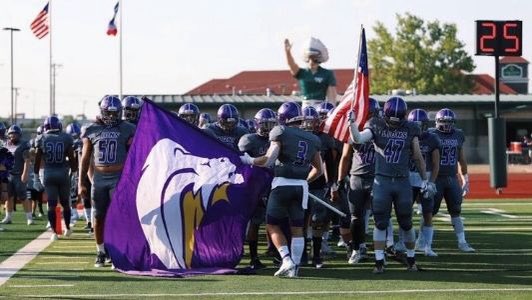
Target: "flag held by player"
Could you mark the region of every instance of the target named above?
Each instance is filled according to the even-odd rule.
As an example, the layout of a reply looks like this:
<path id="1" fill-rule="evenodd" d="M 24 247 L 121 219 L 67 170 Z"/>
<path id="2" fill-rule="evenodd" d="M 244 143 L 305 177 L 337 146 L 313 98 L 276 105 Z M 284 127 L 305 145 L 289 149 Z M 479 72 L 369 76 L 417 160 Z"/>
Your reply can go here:
<path id="1" fill-rule="evenodd" d="M 114 265 L 118 270 L 129 274 L 159 276 L 187 276 L 205 274 L 233 273 L 242 256 L 246 226 L 259 198 L 259 194 L 269 182 L 270 176 L 266 169 L 241 165 L 238 153 L 171 113 L 160 108 L 146 98 L 143 107 L 137 130 L 106 218 L 105 243 Z"/>
<path id="2" fill-rule="evenodd" d="M 355 120 L 358 124 L 361 131 L 367 119 L 369 102 L 369 79 L 368 60 L 365 34 L 365 30 L 362 26 L 358 57 L 358 66 L 355 70 L 354 78 L 342 97 L 338 105 L 324 123 L 322 131 L 347 144 L 349 138 L 348 121 L 348 116 L 350 111 L 354 111 Z"/>

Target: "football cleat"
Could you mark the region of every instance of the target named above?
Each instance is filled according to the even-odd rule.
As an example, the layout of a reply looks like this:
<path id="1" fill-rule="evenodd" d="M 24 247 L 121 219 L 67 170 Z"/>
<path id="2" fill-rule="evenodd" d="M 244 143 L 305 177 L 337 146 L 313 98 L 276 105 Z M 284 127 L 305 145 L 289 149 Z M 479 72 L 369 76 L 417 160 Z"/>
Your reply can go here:
<path id="1" fill-rule="evenodd" d="M 323 265 L 323 261 L 321 257 L 316 257 L 312 259 L 312 263 L 315 267 L 316 269 L 320 269 L 322 268 L 324 264 Z"/>
<path id="2" fill-rule="evenodd" d="M 459 250 L 463 252 L 470 253 L 472 253 L 476 251 L 475 249 L 470 246 L 467 242 L 463 243 L 459 243 L 458 246 Z"/>
<path id="3" fill-rule="evenodd" d="M 424 251 L 425 256 L 430 257 L 437 257 L 438 255 L 437 253 L 433 251 L 430 247 L 426 247 Z"/>
<path id="4" fill-rule="evenodd" d="M 286 276 L 290 273 L 288 272 L 293 272 L 296 267 L 295 263 L 290 259 L 289 260 L 283 261 L 278 271 L 275 272 L 274 276 Z"/>
<path id="5" fill-rule="evenodd" d="M 51 241 L 57 241 L 58 239 L 58 237 L 56 233 L 53 233 L 50 238 Z"/>
<path id="6" fill-rule="evenodd" d="M 357 264 L 361 261 L 361 257 L 359 251 L 353 250 L 351 255 L 348 261 L 348 264 Z"/>
<path id="7" fill-rule="evenodd" d="M 66 237 L 67 237 L 71 236 L 72 232 L 72 229 L 65 229 L 63 232 L 63 236 Z"/>
<path id="8" fill-rule="evenodd" d="M 99 268 L 100 267 L 104 267 L 105 265 L 106 258 L 106 254 L 105 253 L 100 251 L 97 255 L 94 266 L 95 267 Z"/>
<path id="9" fill-rule="evenodd" d="M 295 278 L 299 277 L 298 272 L 299 274 L 299 267 L 300 266 L 296 265 L 295 266 L 293 269 L 289 270 L 286 276 L 288 278 Z"/>
<path id="10" fill-rule="evenodd" d="M 9 218 L 5 217 L 0 223 L 1 224 L 11 224 L 12 222 L 13 221 Z"/>
<path id="11" fill-rule="evenodd" d="M 416 257 L 407 257 L 407 271 L 410 271 L 415 272 L 419 271 L 419 269 L 416 263 L 415 258 Z"/>
<path id="12" fill-rule="evenodd" d="M 35 224 L 33 220 L 34 219 L 29 219 L 28 218 L 27 223 L 28 226 L 33 225 Z"/>
<path id="13" fill-rule="evenodd" d="M 250 268 L 254 270 L 258 270 L 266 268 L 266 266 L 257 258 L 253 258 L 250 262 Z"/>
<path id="14" fill-rule="evenodd" d="M 377 260 L 376 259 L 375 264 L 373 271 L 373 274 L 380 274 L 384 273 L 385 268 L 384 267 L 384 260 Z"/>

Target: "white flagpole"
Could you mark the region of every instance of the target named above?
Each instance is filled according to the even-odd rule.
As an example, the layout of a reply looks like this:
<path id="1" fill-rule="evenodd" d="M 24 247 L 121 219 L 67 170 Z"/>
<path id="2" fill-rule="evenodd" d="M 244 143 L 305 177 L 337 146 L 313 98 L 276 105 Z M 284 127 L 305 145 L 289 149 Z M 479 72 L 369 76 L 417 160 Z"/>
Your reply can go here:
<path id="1" fill-rule="evenodd" d="M 123 95 L 123 71 L 122 52 L 122 36 L 124 31 L 123 30 L 122 22 L 123 16 L 122 12 L 123 12 L 122 8 L 123 4 L 121 0 L 119 2 L 119 31 L 120 29 L 119 36 L 119 94 L 120 100 L 122 99 Z"/>
<path id="2" fill-rule="evenodd" d="M 53 65 L 52 58 L 53 60 L 52 51 L 52 0 L 49 0 L 48 7 L 48 11 L 49 17 L 48 15 L 49 27 L 49 90 L 50 96 L 49 94 L 50 108 L 50 115 L 53 115 L 55 112 L 55 101 L 53 98 Z"/>

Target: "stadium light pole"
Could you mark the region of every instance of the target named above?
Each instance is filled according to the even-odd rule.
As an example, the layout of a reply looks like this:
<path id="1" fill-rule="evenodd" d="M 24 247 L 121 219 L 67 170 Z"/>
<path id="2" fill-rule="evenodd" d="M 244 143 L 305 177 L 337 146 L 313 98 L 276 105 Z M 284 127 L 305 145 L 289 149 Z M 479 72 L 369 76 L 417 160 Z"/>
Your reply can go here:
<path id="1" fill-rule="evenodd" d="M 21 29 L 10 27 L 6 27 L 2 29 L 9 32 L 10 30 L 10 37 L 11 57 L 11 124 L 13 124 L 15 119 L 14 118 L 14 79 L 13 54 L 13 32 L 21 31 L 19 30 Z"/>

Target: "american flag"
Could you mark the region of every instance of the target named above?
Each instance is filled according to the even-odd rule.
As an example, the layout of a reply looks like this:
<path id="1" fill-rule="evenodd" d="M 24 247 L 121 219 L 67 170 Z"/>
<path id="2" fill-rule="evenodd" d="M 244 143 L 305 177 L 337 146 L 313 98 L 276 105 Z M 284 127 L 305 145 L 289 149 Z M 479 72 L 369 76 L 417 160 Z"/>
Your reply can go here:
<path id="1" fill-rule="evenodd" d="M 352 110 L 354 113 L 355 120 L 359 125 L 361 131 L 367 119 L 369 103 L 369 77 L 367 53 L 365 33 L 365 29 L 362 28 L 357 71 L 353 80 L 345 92 L 337 106 L 326 120 L 323 126 L 322 131 L 347 144 L 349 138 L 348 119 L 349 112 Z"/>
<path id="2" fill-rule="evenodd" d="M 115 19 L 119 10 L 119 2 L 117 2 L 114 8 L 114 13 L 113 17 L 110 21 L 108 25 L 107 34 L 108 35 L 116 36 L 117 32 L 118 32 L 117 28 L 115 24 Z"/>
<path id="3" fill-rule="evenodd" d="M 41 39 L 47 35 L 48 35 L 49 31 L 49 26 L 48 13 L 49 3 L 47 3 L 43 10 L 39 13 L 35 19 L 31 24 L 31 29 L 35 36 L 39 39 Z"/>

